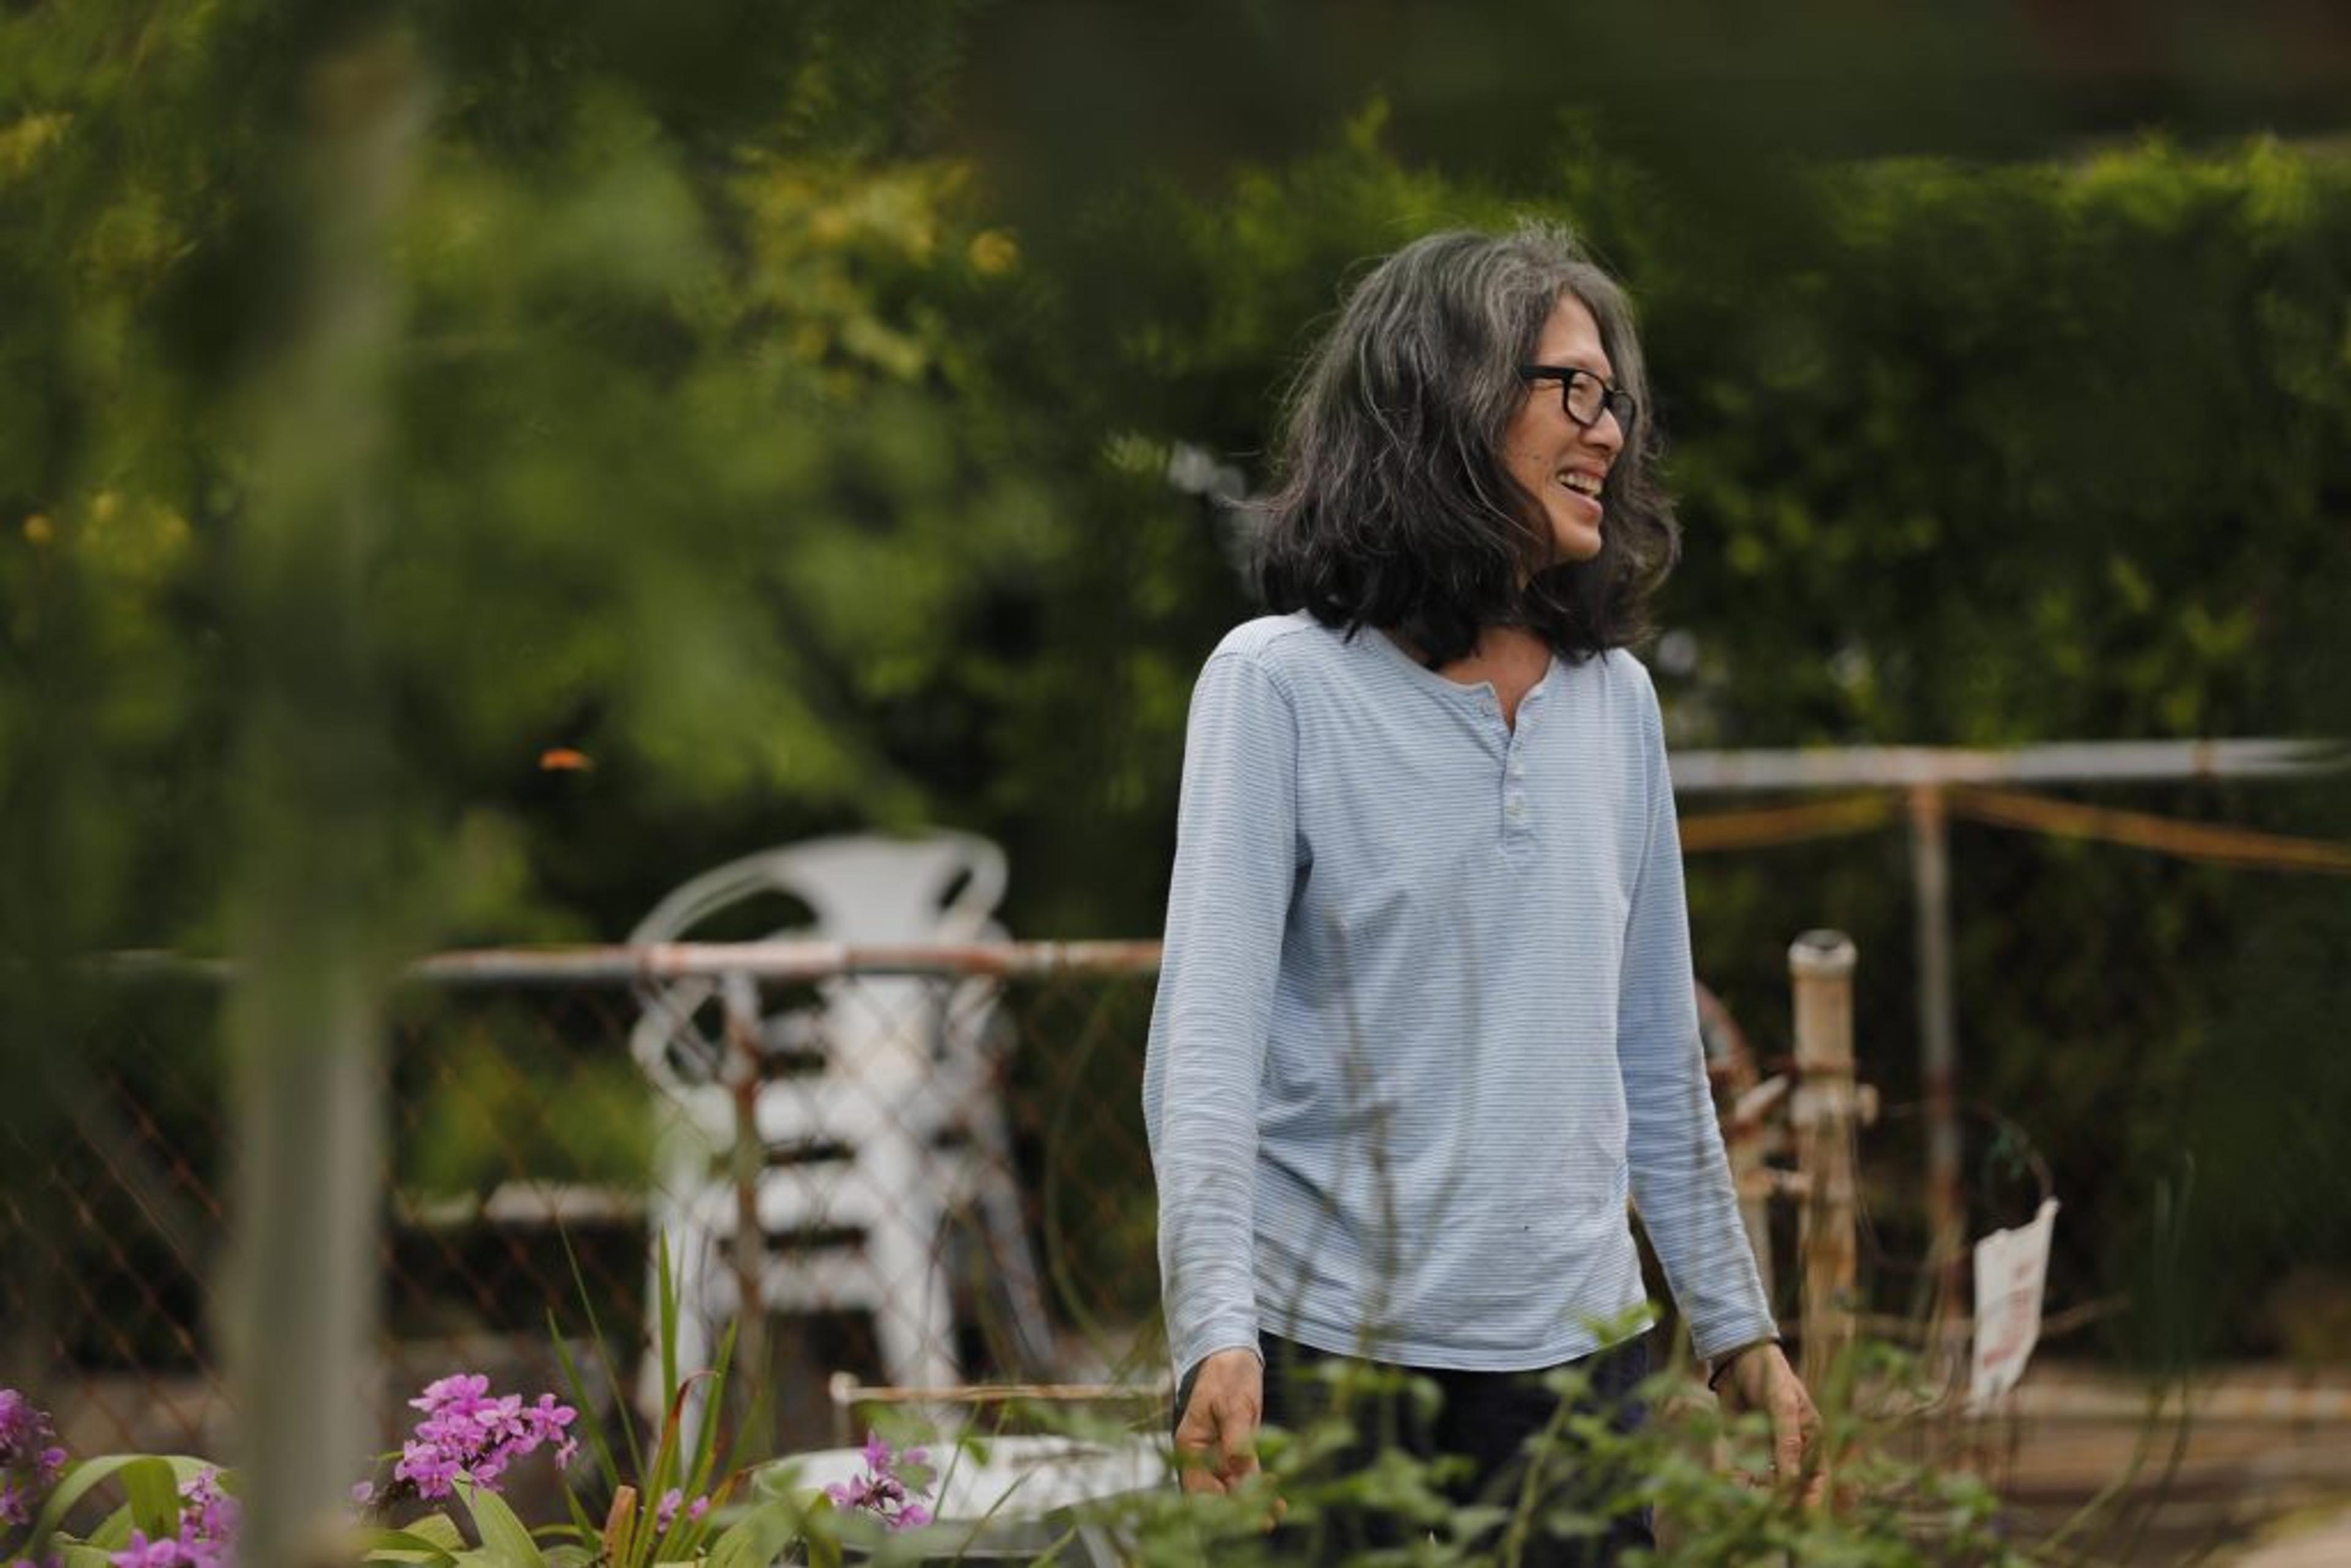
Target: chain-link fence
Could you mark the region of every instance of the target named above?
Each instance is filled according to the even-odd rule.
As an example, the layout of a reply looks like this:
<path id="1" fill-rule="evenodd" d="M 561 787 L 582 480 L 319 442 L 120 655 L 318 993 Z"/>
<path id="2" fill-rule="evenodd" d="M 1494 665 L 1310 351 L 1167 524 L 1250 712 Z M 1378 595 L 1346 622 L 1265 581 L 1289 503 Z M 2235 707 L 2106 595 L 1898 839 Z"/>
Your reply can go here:
<path id="1" fill-rule="evenodd" d="M 1153 1199 L 1139 1092 L 1156 944 L 856 950 L 806 943 L 451 956 L 423 964 L 395 995 L 384 1089 L 392 1152 L 384 1182 L 382 1299 L 388 1394 L 458 1366 L 508 1370 L 551 1386 L 550 1334 L 598 1349 L 608 1398 L 642 1399 L 659 1237 L 672 1251 L 684 1361 L 707 1361 L 722 1326 L 742 1318 L 746 1351 L 763 1339 L 780 1442 L 828 1437 L 824 1375 L 913 1387 L 1003 1378 L 1148 1382 L 1157 1377 Z M 216 972 L 166 965 L 114 977 L 61 1079 L 63 1113 L 8 1190 L 6 1221 L 26 1262 L 3 1281 L 9 1381 L 41 1392 L 78 1454 L 128 1447 L 219 1453 L 226 1445 L 221 1291 L 232 1146 L 221 1014 L 228 986 Z"/>

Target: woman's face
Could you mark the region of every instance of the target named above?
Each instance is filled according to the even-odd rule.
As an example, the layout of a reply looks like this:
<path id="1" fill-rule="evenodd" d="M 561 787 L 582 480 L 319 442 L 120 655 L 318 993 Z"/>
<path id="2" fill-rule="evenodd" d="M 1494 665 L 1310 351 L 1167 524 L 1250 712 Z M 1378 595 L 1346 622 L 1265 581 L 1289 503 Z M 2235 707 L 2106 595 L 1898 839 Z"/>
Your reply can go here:
<path id="1" fill-rule="evenodd" d="M 1602 483 L 1622 449 L 1624 435 L 1613 413 L 1604 411 L 1590 426 L 1579 425 L 1566 413 L 1562 384 L 1554 379 L 1528 382 L 1524 396 L 1502 434 L 1502 459 L 1509 473 L 1538 504 L 1552 544 L 1553 563 L 1590 560 L 1601 552 L 1603 534 Z M 1583 368 L 1613 383 L 1614 369 L 1604 351 L 1597 323 L 1587 307 L 1571 292 L 1562 294 L 1540 335 L 1528 362 L 1549 366 Z"/>

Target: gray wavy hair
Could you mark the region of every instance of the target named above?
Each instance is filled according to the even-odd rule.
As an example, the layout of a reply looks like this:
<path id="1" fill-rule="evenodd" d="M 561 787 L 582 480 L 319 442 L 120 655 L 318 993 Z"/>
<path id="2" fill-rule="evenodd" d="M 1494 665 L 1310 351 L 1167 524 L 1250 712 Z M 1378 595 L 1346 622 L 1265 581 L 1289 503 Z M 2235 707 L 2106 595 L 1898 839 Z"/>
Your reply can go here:
<path id="1" fill-rule="evenodd" d="M 1273 492 L 1255 506 L 1257 583 L 1272 610 L 1302 610 L 1352 632 L 1366 625 L 1399 633 L 1434 667 L 1467 655 L 1484 624 L 1520 624 L 1540 632 L 1563 657 L 1578 660 L 1646 634 L 1646 601 L 1678 558 L 1679 527 L 1657 476 L 1659 444 L 1632 308 L 1623 289 L 1562 226 L 1529 221 L 1502 235 L 1455 230 L 1424 236 L 1378 264 L 1350 293 L 1334 325 L 1304 366 L 1287 400 Z M 1503 432 L 1531 389 L 1518 373 L 1562 295 L 1573 295 L 1592 311 L 1619 387 L 1633 394 L 1638 412 L 1603 490 L 1608 520 L 1600 553 L 1588 562 L 1555 563 L 1538 501 L 1512 478 L 1499 455 Z"/>

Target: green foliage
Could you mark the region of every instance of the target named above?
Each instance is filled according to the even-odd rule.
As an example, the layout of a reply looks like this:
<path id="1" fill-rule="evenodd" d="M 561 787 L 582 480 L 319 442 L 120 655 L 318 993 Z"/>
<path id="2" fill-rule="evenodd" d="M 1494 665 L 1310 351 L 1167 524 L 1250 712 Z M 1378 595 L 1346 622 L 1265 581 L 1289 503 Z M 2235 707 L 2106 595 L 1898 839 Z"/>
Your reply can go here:
<path id="1" fill-rule="evenodd" d="M 1458 1500 L 1458 1459 L 1421 1459 L 1395 1446 L 1382 1447 L 1366 1461 L 1342 1459 L 1357 1438 L 1353 1421 L 1334 1413 L 1297 1430 L 1262 1433 L 1263 1473 L 1233 1494 L 1188 1494 L 1170 1486 L 1107 1497 L 1045 1516 L 1041 1528 L 1064 1551 L 1081 1530 L 1113 1544 L 1122 1561 L 1146 1563 L 1291 1562 L 1313 1556 L 1342 1514 L 1372 1512 L 1395 1522 L 1403 1543 L 1349 1558 L 1365 1563 L 1503 1564 L 1520 1562 L 1531 1548 L 1601 1536 L 1614 1518 L 1645 1508 L 1655 1513 L 1662 1563 L 1734 1565 L 1771 1560 L 1890 1568 L 2020 1565 L 2035 1560 L 1981 1478 L 1917 1453 L 1916 1418 L 1832 1412 L 1826 1440 L 1838 1457 L 1832 1503 L 1810 1509 L 1768 1481 L 1770 1436 L 1760 1416 L 1727 1421 L 1696 1394 L 1684 1369 L 1656 1375 L 1638 1392 L 1657 1415 L 1632 1434 L 1563 1402 L 1561 1418 L 1530 1438 L 1519 1489 L 1497 1497 Z M 1434 1398 L 1434 1389 L 1374 1368 L 1331 1368 L 1334 1411 L 1353 1401 Z M 950 1518 L 899 1546 L 926 1561 L 990 1543 L 989 1531 Z M 1133 1443 L 1133 1433 L 1065 1414 L 1040 1418 L 1079 1442 Z M 1555 1379 L 1564 1402 L 1584 1391 L 1572 1368 Z M 1017 1491 L 999 1509 L 1008 1517 L 1019 1508 Z"/>
<path id="2" fill-rule="evenodd" d="M 1827 173 L 1818 180 L 1820 250 L 1740 298 L 1688 301 L 1677 278 L 1645 289 L 1669 382 L 1683 389 L 1677 472 L 1694 546 L 1675 601 L 1706 632 L 1707 666 L 1772 670 L 1713 706 L 1719 742 L 1894 738 L 1990 745 L 2057 736 L 2239 734 L 2307 729 L 2329 717 L 2310 687 L 2255 679 L 2264 655 L 2314 635 L 2321 608 L 2308 598 L 2310 568 L 2330 555 L 2325 501 L 2346 484 L 2341 439 L 2351 404 L 2306 369 L 2345 309 L 2341 237 L 2351 218 L 2351 172 L 2259 143 L 2230 160 L 2190 159 L 2158 145 L 2080 165 L 1977 170 L 1909 162 Z M 1730 605 L 1767 584 L 1774 614 L 1733 616 Z"/>
<path id="3" fill-rule="evenodd" d="M 653 1124 L 641 1073 L 633 1062 L 552 1046 L 526 1017 L 500 1012 L 465 1027 L 422 1036 L 428 1042 L 402 1062 L 422 1081 L 402 1119 L 410 1133 L 400 1144 L 402 1186 L 432 1196 L 486 1193 L 499 1182 L 523 1176 L 540 1180 L 641 1186 L 652 1166 Z"/>
<path id="4" fill-rule="evenodd" d="M 1033 497 L 979 462 L 931 386 L 956 374 L 937 304 L 1017 264 L 1017 246 L 970 220 L 961 174 L 938 161 L 875 159 L 925 117 L 952 31 L 862 8 L 812 3 L 762 12 L 760 36 L 791 41 L 753 65 L 737 7 L 703 6 L 647 39 L 623 6 L 582 18 L 515 14 L 500 37 L 468 7 L 407 7 L 406 23 L 440 89 L 396 248 L 403 325 L 387 379 L 394 453 L 380 509 L 388 525 L 361 562 L 373 646 L 398 724 L 394 786 L 417 831 L 403 841 L 410 941 L 522 929 L 552 917 L 540 887 L 446 841 L 455 822 L 477 852 L 514 820 L 509 792 L 547 745 L 580 747 L 643 800 L 695 808 L 762 796 L 911 821 L 920 795 L 852 716 L 918 699 L 965 673 L 954 633 L 992 584 L 1021 570 Z M 285 327 L 276 287 L 298 216 L 285 209 L 306 70 L 324 45 L 269 6 L 214 7 L 162 19 L 119 4 L 11 19 L 11 72 L 0 80 L 0 204 L 12 228 L 8 392 L 28 405 L 0 436 L 0 489 L 12 533 L 0 577 L 19 645 L 55 672 L 47 686 L 10 685 L 13 734 L 58 728 L 57 761 L 8 747 L 10 779 L 27 789 L 78 757 L 127 781 L 177 769 L 187 784 L 169 799 L 96 800 L 77 875 L 97 942 L 209 941 L 217 894 L 218 757 L 242 665 L 297 653 L 252 643 L 221 585 L 251 500 L 253 367 Z M 855 131 L 819 105 L 878 115 Z M 89 883 L 101 847 L 116 874 Z M 885 570 L 898 593 L 862 592 Z"/>
<path id="5" fill-rule="evenodd" d="M 450 1568 L 452 1563 L 479 1562 L 511 1568 L 653 1568 L 655 1564 L 708 1563 L 715 1568 L 744 1568 L 768 1563 L 807 1530 L 806 1511 L 766 1496 L 730 1508 L 743 1472 L 724 1473 L 720 1426 L 734 1346 L 732 1327 L 722 1338 L 712 1367 L 681 1368 L 678 1357 L 679 1302 L 675 1272 L 664 1237 L 656 1249 L 660 1295 L 654 1327 L 664 1395 L 663 1425 L 650 1441 L 641 1437 L 624 1405 L 619 1413 L 619 1441 L 591 1420 L 580 1434 L 606 1500 L 600 1518 L 567 1479 L 568 1521 L 533 1529 L 491 1488 L 461 1472 L 454 1485 L 478 1546 L 470 1548 L 455 1515 L 438 1512 L 402 1529 L 374 1531 L 368 1560 Z M 552 1337 L 576 1409 L 594 1408 L 567 1342 L 559 1331 Z M 606 1341 L 590 1308 L 590 1327 L 601 1355 Z M 607 1358 L 602 1369 L 613 1386 L 621 1386 L 620 1373 Z M 574 1263 L 584 1302 L 590 1298 Z"/>
<path id="6" fill-rule="evenodd" d="M 1710 300 L 1670 271 L 1645 290 L 1663 383 L 1683 389 L 1675 467 L 1690 542 L 1667 614 L 1696 640 L 1695 668 L 1663 682 L 1682 741 L 1717 745 L 1916 741 L 1993 746 L 2043 739 L 2343 733 L 2342 690 L 2326 671 L 2350 565 L 2337 517 L 2351 488 L 2351 399 L 2308 367 L 2344 356 L 2351 174 L 2340 162 L 2257 142 L 2229 157 L 2191 157 L 2158 143 L 2080 163 L 1983 169 L 1904 162 L 1820 175 L 1815 243 L 1797 264 Z M 2252 1152 L 2249 1124 L 2277 1114 L 2304 1031 L 2324 1029 L 2323 961 L 2252 985 L 2224 954 L 2261 952 L 2276 901 L 2315 900 L 2321 948 L 2345 939 L 2340 900 L 2261 872 L 2224 872 L 1962 825 L 1953 831 L 1963 1092 L 2022 1124 L 2052 1160 L 2069 1208 L 2054 1287 L 2060 1301 L 2137 1285 L 2147 1205 L 2186 1146 L 2212 1148 L 2225 1165 Z M 1691 890 L 1702 967 L 1768 1040 L 1782 1009 L 1772 925 L 1836 924 L 1861 942 L 1864 1068 L 1900 1102 L 1915 1098 L 1912 940 L 1902 849 L 1891 837 L 1826 850 L 1770 850 L 1695 864 Z M 2326 786 L 2176 787 L 2102 792 L 2114 805 L 2336 838 L 2346 826 Z M 2268 1205 L 2242 1188 L 2191 1221 L 2226 1237 L 2255 1281 L 2298 1255 L 2341 1256 L 2338 1226 L 2273 1224 Z M 2214 1343 L 2260 1333 L 2218 1303 L 2237 1294 L 2220 1270 L 2164 1286 L 2217 1298 L 2199 1316 Z M 1899 1129 L 1873 1141 L 1896 1190 L 1916 1181 L 1921 1141 Z M 2224 1134 L 2192 1084 L 2219 1075 L 2242 1107 Z M 1892 1212 L 1882 1229 L 1896 1255 L 1924 1251 L 1917 1215 Z M 1794 920 L 1782 888 L 1807 886 L 1812 908 Z M 2246 1256 L 2247 1226 L 2268 1239 L 2265 1261 Z M 2294 1189 L 2325 1167 L 2300 1158 Z M 2021 1216 L 1987 1207 L 1978 1228 Z M 2146 1349 L 2145 1316 L 2123 1326 Z"/>
<path id="7" fill-rule="evenodd" d="M 1280 392 L 1350 277 L 1415 233 L 1531 210 L 1578 225 L 1640 299 L 1687 545 L 1662 611 L 1685 657 L 1657 662 L 1677 744 L 1725 746 L 2340 733 L 2351 449 L 2351 173 L 2339 157 L 2259 140 L 2214 152 L 2155 142 L 1991 165 L 1917 156 L 1798 162 L 1762 149 L 1766 123 L 1820 153 L 1926 143 L 2015 149 L 2060 114 L 1972 28 L 1938 38 L 2008 88 L 1970 132 L 1917 43 L 1839 33 L 1876 87 L 1804 107 L 1667 62 L 1775 60 L 1802 81 L 1828 69 L 1819 15 L 1753 37 L 1673 9 L 1614 16 L 1584 36 L 1573 100 L 1498 9 L 1447 14 L 1443 45 L 1397 7 L 1327 51 L 1322 10 L 1242 7 L 1212 35 L 1223 85 L 1260 84 L 1261 118 L 1200 125 L 1206 93 L 1168 103 L 1151 24 L 1008 3 L 790 4 L 483 7 L 436 0 L 360 11 L 89 0 L 9 12 L 0 32 L 0 985 L 13 1076 L 41 1082 L 84 1021 L 58 962 L 94 946 L 220 948 L 235 780 L 225 760 L 254 675 L 304 657 L 252 619 L 232 587 L 254 528 L 269 365 L 290 329 L 315 62 L 369 27 L 408 37 L 434 89 L 392 259 L 400 319 L 381 382 L 391 456 L 358 578 L 386 734 L 354 763 L 395 801 L 383 925 L 396 944 L 611 936 L 698 866 L 813 831 L 938 820 L 992 832 L 1014 852 L 1013 928 L 1033 936 L 1148 933 L 1160 913 L 1188 681 L 1215 636 L 1249 611 L 1229 515 L 1168 485 L 1168 460 L 1189 445 L 1264 484 Z M 2197 1215 L 2232 1280 L 2346 1255 L 2337 1220 L 2264 1193 L 2330 1190 L 2311 1134 L 2269 1138 L 2340 1008 L 2316 983 L 2351 943 L 2339 900 L 2227 873 L 1962 826 L 1955 837 L 1964 1080 L 2052 1155 L 2067 1210 L 2060 1297 L 2117 1284 L 2180 1147 L 2260 1180 L 2205 1181 Z M 1790 932 L 1831 922 L 1861 941 L 1864 1071 L 1912 1098 L 1911 945 L 1901 851 L 1892 836 L 1697 862 L 1691 890 L 1702 968 L 1771 1053 Z M 2134 791 L 2129 805 L 2338 838 L 2347 824 L 2314 789 Z M 451 1183 L 482 1176 L 447 1105 L 417 1161 Z M 54 1136 L 69 1084 L 27 1110 L 28 1138 Z M 1103 133 L 1057 149 L 1036 139 L 1095 111 Z M 1916 1216 L 1885 1213 L 1879 1236 L 1914 1251 Z M 1457 73 L 1485 49 L 1473 110 Z"/>
<path id="8" fill-rule="evenodd" d="M 134 1529 L 153 1540 L 175 1534 L 181 1508 L 180 1487 L 214 1469 L 208 1462 L 187 1456 L 119 1454 L 95 1457 L 70 1465 L 33 1521 L 25 1555 L 37 1560 L 40 1549 L 56 1539 L 75 1507 L 110 1483 L 120 1488 L 126 1500 L 101 1518 L 77 1543 L 107 1551 L 120 1551 Z"/>
<path id="9" fill-rule="evenodd" d="M 528 1529 L 497 1494 L 460 1477 L 456 1483 L 458 1494 L 473 1519 L 486 1556 L 509 1568 L 546 1568 L 546 1559 Z"/>
<path id="10" fill-rule="evenodd" d="M 1686 534 L 1685 559 L 1660 605 L 1678 656 L 1657 665 L 1677 745 L 1949 744 L 2346 731 L 2336 659 L 2351 556 L 2339 519 L 2350 489 L 2351 172 L 2340 160 L 2258 141 L 2220 156 L 2151 143 L 2081 161 L 1980 167 L 1923 159 L 1814 169 L 1784 189 L 1764 233 L 1621 154 L 1588 122 L 1570 129 L 1553 183 L 1501 198 L 1388 152 L 1374 116 L 1319 153 L 1087 230 L 1056 272 L 1110 284 L 1065 287 L 1052 337 L 1116 346 L 1122 425 L 1232 455 L 1261 486 L 1279 390 L 1351 266 L 1437 222 L 1492 223 L 1514 207 L 1571 220 L 1627 276 L 1642 306 Z M 2220 871 L 1960 824 L 1954 835 L 1963 1092 L 2025 1125 L 2069 1204 L 2054 1291 L 2068 1301 L 2123 1287 L 2152 1190 L 2183 1145 L 2210 1146 L 2277 1115 L 2298 1040 L 2328 1036 L 2318 980 L 2347 936 L 2330 888 L 2280 893 L 2274 873 Z M 1834 924 L 1860 941 L 1863 1068 L 1898 1105 L 1917 1100 L 1912 922 L 1904 845 L 1895 835 L 1698 859 L 1690 873 L 1700 967 L 1771 1056 L 1784 1049 L 1782 952 L 1792 931 Z M 1137 581 L 1117 638 L 1168 648 L 1163 665 L 1185 673 L 1248 605 L 1197 523 L 1163 569 Z M 2335 838 L 2346 824 L 2324 786 L 2179 787 L 2104 792 L 2116 805 Z M 2248 1219 L 2265 1242 L 2242 1278 L 2268 1281 L 2286 1259 L 2342 1256 L 2340 1228 L 2306 1215 L 2287 1223 L 2241 1187 L 2198 1220 L 2244 1259 Z M 1183 716 L 1175 704 L 1127 703 L 1135 751 L 1159 758 L 1144 820 L 1167 811 Z M 2255 950 L 2281 896 L 2317 921 L 2299 963 L 2265 962 L 2259 992 L 2217 954 Z M 1913 1204 L 1878 1214 L 1879 1290 L 1904 1308 L 1925 1239 Z M 1916 1193 L 1923 1153 L 1914 1116 L 1870 1138 L 1886 1194 Z M 2325 1162 L 2297 1154 L 2265 1162 L 2272 1187 L 2315 1190 Z M 2233 1133 L 2202 1125 L 2197 1083 L 2224 1077 Z M 1158 580 L 1183 580 L 1177 614 L 1155 619 Z M 1980 1226 L 2022 1217 L 1988 1199 Z"/>

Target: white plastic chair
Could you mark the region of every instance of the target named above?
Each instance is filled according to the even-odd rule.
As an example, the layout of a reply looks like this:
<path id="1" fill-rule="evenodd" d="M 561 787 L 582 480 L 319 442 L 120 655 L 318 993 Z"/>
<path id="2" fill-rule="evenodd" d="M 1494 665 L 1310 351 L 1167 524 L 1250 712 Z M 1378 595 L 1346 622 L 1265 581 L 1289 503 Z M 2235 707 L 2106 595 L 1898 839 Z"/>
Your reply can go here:
<path id="1" fill-rule="evenodd" d="M 743 1306 L 728 1247 L 737 1228 L 740 1191 L 725 1166 L 737 1133 L 733 1082 L 752 1065 L 726 1045 L 728 1020 L 749 1033 L 763 1058 L 784 1054 L 811 1070 L 790 1075 L 760 1074 L 752 1106 L 763 1163 L 754 1201 L 768 1246 L 758 1290 L 761 1311 L 865 1310 L 872 1316 L 884 1376 L 902 1386 L 946 1386 L 962 1382 L 943 1245 L 948 1218 L 962 1211 L 977 1218 L 1001 1281 L 1017 1355 L 1040 1364 L 1049 1343 L 996 1081 L 994 985 L 917 976 L 848 976 L 821 983 L 817 1006 L 767 1013 L 752 977 L 734 975 L 649 984 L 632 1038 L 632 1052 L 675 1112 L 664 1136 L 650 1222 L 667 1237 L 679 1283 L 679 1366 L 705 1364 L 719 1322 Z M 763 935 L 859 943 L 989 940 L 1003 936 L 991 918 L 1007 875 L 1000 850 L 977 836 L 939 831 L 915 840 L 835 837 L 756 853 L 697 876 L 664 898 L 631 936 L 637 945 L 686 939 L 719 913 L 782 894 L 806 904 L 812 919 Z M 648 1408 L 659 1399 L 657 1357 L 647 1356 L 643 1393 Z"/>

